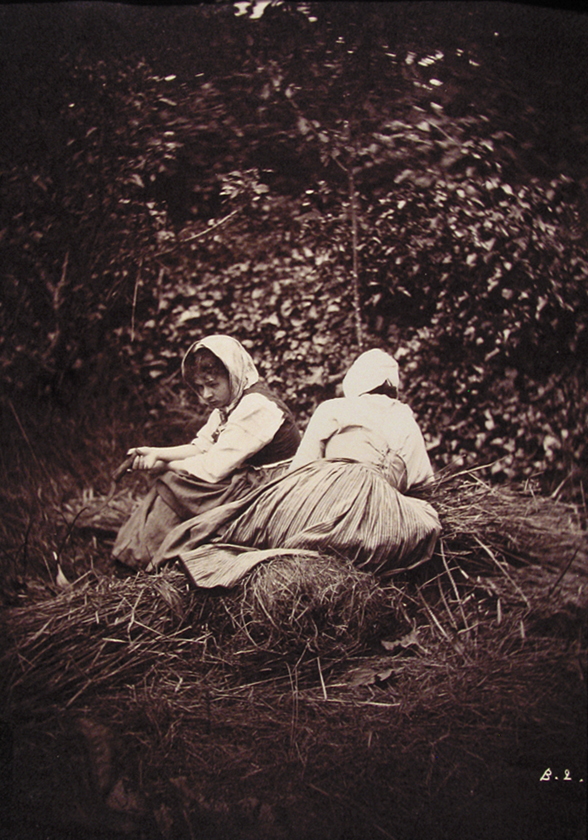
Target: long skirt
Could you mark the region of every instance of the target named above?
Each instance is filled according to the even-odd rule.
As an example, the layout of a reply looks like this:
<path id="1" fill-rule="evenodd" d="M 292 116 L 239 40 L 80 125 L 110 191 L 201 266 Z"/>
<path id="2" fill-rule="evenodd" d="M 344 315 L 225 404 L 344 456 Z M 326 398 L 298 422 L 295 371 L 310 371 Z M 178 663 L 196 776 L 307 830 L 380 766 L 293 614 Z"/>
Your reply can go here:
<path id="1" fill-rule="evenodd" d="M 159 477 L 119 531 L 112 552 L 115 559 L 134 569 L 142 569 L 148 566 L 168 534 L 181 523 L 234 500 L 250 494 L 252 490 L 284 472 L 289 463 L 285 462 L 267 467 L 246 467 L 237 470 L 225 479 L 217 483 L 209 483 L 194 477 L 169 471 Z"/>
<path id="2" fill-rule="evenodd" d="M 430 558 L 441 531 L 439 519 L 433 507 L 423 500 L 404 495 L 391 485 L 377 468 L 356 462 L 320 460 L 309 464 L 270 482 L 242 499 L 216 508 L 185 522 L 170 532 L 154 559 L 153 567 L 177 557 L 185 563 L 200 555 L 198 547 L 211 541 L 261 549 L 279 548 L 320 551 L 345 557 L 360 567 L 379 573 L 392 569 L 398 571 L 416 566 Z M 211 551 L 210 562 L 215 562 Z"/>

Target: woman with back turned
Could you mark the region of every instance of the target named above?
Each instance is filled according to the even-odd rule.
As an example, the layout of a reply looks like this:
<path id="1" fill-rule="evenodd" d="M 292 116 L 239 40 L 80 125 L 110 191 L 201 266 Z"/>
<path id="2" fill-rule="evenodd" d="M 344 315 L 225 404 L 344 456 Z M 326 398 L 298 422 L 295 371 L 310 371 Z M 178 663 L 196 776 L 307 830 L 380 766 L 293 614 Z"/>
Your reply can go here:
<path id="1" fill-rule="evenodd" d="M 359 356 L 343 380 L 343 397 L 326 401 L 317 408 L 310 421 L 299 448 L 287 472 L 244 498 L 215 509 L 211 514 L 189 520 L 169 535 L 154 559 L 152 568 L 177 557 L 188 562 L 197 546 L 212 541 L 263 549 L 276 548 L 318 550 L 345 557 L 361 567 L 378 573 L 414 567 L 430 558 L 441 530 L 438 515 L 429 503 L 406 494 L 431 481 L 433 473 L 422 435 L 410 407 L 398 400 L 398 366 L 393 356 L 374 348 Z M 208 562 L 215 563 L 213 552 Z"/>

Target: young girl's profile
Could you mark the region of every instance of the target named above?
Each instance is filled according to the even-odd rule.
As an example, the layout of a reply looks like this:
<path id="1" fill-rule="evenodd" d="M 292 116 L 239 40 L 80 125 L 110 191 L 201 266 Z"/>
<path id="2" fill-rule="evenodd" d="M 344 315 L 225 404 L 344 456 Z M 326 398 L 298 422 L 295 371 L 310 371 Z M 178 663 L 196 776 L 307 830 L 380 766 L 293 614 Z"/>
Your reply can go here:
<path id="1" fill-rule="evenodd" d="M 181 369 L 184 381 L 212 413 L 190 443 L 172 447 L 139 446 L 128 451 L 134 458 L 130 468 L 149 471 L 156 476 L 153 486 L 118 533 L 113 550 L 113 558 L 133 568 L 145 568 L 171 529 L 187 519 L 206 512 L 217 505 L 239 498 L 286 469 L 300 442 L 300 436 L 290 409 L 261 380 L 252 358 L 239 341 L 227 335 L 212 335 L 192 344 L 184 356 Z"/>

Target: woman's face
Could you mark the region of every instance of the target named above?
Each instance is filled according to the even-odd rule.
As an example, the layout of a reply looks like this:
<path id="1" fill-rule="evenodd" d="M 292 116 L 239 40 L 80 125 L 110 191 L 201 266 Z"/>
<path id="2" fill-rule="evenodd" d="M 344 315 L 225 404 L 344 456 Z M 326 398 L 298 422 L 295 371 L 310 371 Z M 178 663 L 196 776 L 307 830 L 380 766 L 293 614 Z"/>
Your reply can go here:
<path id="1" fill-rule="evenodd" d="M 191 377 L 190 384 L 197 394 L 200 400 L 209 408 L 224 408 L 230 403 L 231 395 L 229 377 L 221 373 L 207 373 L 200 375 L 194 375 Z"/>

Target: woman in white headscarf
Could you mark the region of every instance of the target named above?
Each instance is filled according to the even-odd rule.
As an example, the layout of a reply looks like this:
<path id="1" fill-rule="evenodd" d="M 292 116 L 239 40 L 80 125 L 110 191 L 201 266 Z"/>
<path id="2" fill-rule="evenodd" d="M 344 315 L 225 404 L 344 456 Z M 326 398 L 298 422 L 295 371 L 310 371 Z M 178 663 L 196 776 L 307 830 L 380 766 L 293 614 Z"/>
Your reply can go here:
<path id="1" fill-rule="evenodd" d="M 138 447 L 128 451 L 135 456 L 131 469 L 146 470 L 158 476 L 153 487 L 118 533 L 113 552 L 116 559 L 134 568 L 146 567 L 169 531 L 183 521 L 221 504 L 248 494 L 254 487 L 284 472 L 300 440 L 292 414 L 283 402 L 261 381 L 251 356 L 237 340 L 225 335 L 213 335 L 194 343 L 188 350 L 182 362 L 182 378 L 196 393 L 203 404 L 212 410 L 208 420 L 189 444 L 172 447 Z"/>
<path id="2" fill-rule="evenodd" d="M 240 501 L 217 508 L 210 516 L 198 517 L 184 524 L 184 533 L 171 533 L 154 559 L 153 568 L 178 556 L 185 564 L 200 554 L 198 547 L 210 541 L 262 549 L 310 549 L 345 556 L 359 566 L 377 572 L 411 568 L 431 558 L 441 527 L 437 514 L 428 502 L 404 494 L 431 481 L 433 473 L 423 438 L 410 407 L 397 400 L 398 366 L 394 357 L 376 348 L 360 355 L 343 380 L 344 397 L 328 400 L 315 410 L 288 472 Z M 210 568 L 203 567 L 202 581 L 216 579 Z M 209 554 L 209 562 L 214 562 L 214 553 Z M 197 584 L 199 575 L 191 574 Z"/>

